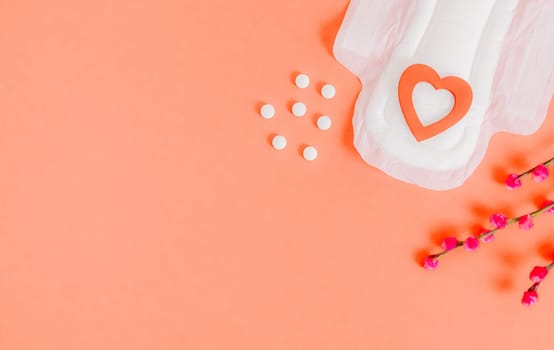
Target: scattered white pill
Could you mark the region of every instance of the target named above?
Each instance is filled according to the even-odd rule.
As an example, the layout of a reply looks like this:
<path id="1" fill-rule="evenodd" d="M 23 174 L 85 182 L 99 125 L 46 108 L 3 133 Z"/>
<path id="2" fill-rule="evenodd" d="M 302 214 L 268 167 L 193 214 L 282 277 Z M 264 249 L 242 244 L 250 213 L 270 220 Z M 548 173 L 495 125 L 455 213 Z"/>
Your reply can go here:
<path id="1" fill-rule="evenodd" d="M 326 84 L 322 87 L 321 92 L 322 96 L 326 99 L 331 99 L 335 96 L 336 92 L 336 90 L 334 86 L 330 84 Z"/>
<path id="2" fill-rule="evenodd" d="M 287 144 L 287 141 L 285 137 L 281 135 L 277 135 L 273 137 L 272 142 L 273 147 L 277 150 L 281 150 L 285 148 Z"/>
<path id="3" fill-rule="evenodd" d="M 307 146 L 303 151 L 303 156 L 305 160 L 312 161 L 316 159 L 318 155 L 317 149 L 315 147 L 311 146 Z"/>
<path id="4" fill-rule="evenodd" d="M 274 117 L 275 113 L 275 109 L 273 105 L 269 104 L 265 104 L 261 107 L 260 112 L 261 116 L 266 119 L 270 119 Z"/>
<path id="5" fill-rule="evenodd" d="M 304 89 L 308 87 L 310 83 L 310 80 L 308 75 L 304 74 L 300 74 L 296 76 L 295 83 L 298 88 Z"/>
<path id="6" fill-rule="evenodd" d="M 306 114 L 307 110 L 307 108 L 305 104 L 301 102 L 297 102 L 293 104 L 292 108 L 292 112 L 295 116 L 300 117 L 304 116 Z"/>
<path id="7" fill-rule="evenodd" d="M 331 126 L 332 123 L 330 117 L 326 116 L 320 116 L 317 121 L 317 125 L 320 130 L 328 130 Z"/>

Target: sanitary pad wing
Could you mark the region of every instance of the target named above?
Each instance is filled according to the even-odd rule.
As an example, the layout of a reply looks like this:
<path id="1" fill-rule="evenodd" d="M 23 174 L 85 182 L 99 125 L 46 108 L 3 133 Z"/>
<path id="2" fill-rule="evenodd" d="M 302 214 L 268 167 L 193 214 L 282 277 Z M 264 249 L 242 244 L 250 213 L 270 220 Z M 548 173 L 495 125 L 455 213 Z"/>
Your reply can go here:
<path id="1" fill-rule="evenodd" d="M 355 139 L 355 146 L 365 161 L 398 179 L 431 189 L 444 190 L 459 186 L 471 175 L 482 159 L 491 136 L 500 131 L 522 134 L 530 134 L 537 130 L 544 120 L 554 89 L 554 0 L 352 0 L 336 40 L 334 51 L 337 59 L 360 78 L 363 86 L 357 102 L 353 120 Z"/>

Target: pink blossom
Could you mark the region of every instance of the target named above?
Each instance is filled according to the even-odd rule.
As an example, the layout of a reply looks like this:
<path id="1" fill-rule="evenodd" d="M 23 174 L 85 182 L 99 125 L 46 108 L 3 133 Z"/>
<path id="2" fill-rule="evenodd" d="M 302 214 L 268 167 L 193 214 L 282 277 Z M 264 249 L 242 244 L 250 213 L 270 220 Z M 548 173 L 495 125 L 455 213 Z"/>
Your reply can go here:
<path id="1" fill-rule="evenodd" d="M 433 256 L 429 256 L 425 258 L 423 266 L 424 266 L 424 268 L 431 271 L 431 270 L 435 270 L 438 266 L 439 262 L 439 260 L 437 257 Z"/>
<path id="2" fill-rule="evenodd" d="M 458 240 L 454 237 L 447 237 L 442 241 L 441 245 L 444 250 L 451 250 L 457 247 L 458 243 Z"/>
<path id="3" fill-rule="evenodd" d="M 479 246 L 479 239 L 475 237 L 468 237 L 464 243 L 464 246 L 466 251 L 475 251 Z"/>
<path id="4" fill-rule="evenodd" d="M 554 204 L 554 201 L 548 200 L 547 200 L 543 203 L 542 208 L 545 208 L 549 206 Z M 547 213 L 554 213 L 554 206 L 552 207 L 545 212 Z"/>
<path id="5" fill-rule="evenodd" d="M 500 213 L 495 213 L 490 217 L 490 221 L 492 225 L 498 229 L 501 229 L 506 227 L 507 223 L 508 220 L 506 216 Z"/>
<path id="6" fill-rule="evenodd" d="M 532 215 L 528 214 L 519 219 L 519 221 L 518 221 L 520 229 L 525 230 L 529 230 L 533 228 L 534 224 Z"/>
<path id="7" fill-rule="evenodd" d="M 522 183 L 520 178 L 519 175 L 515 174 L 511 174 L 506 178 L 505 183 L 505 184 L 507 188 L 512 190 L 518 188 L 522 186 Z"/>
<path id="8" fill-rule="evenodd" d="M 535 266 L 530 273 L 529 277 L 532 282 L 538 283 L 542 281 L 547 275 L 549 271 L 547 267 L 541 266 Z"/>
<path id="9" fill-rule="evenodd" d="M 545 165 L 541 164 L 539 165 L 533 169 L 532 175 L 535 182 L 541 182 L 545 180 L 549 177 L 549 172 L 548 168 Z"/>
<path id="10" fill-rule="evenodd" d="M 526 306 L 530 306 L 534 304 L 538 301 L 538 293 L 534 290 L 530 291 L 528 291 L 524 292 L 521 303 Z"/>

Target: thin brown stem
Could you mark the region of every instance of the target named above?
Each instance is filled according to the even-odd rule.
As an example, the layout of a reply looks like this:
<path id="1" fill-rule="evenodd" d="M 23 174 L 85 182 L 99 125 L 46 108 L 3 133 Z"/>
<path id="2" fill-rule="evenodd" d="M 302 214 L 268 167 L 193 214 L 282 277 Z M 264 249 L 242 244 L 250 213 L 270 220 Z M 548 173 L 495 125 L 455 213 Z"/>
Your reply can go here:
<path id="1" fill-rule="evenodd" d="M 518 179 L 520 179 L 525 176 L 533 172 L 536 167 L 536 166 L 518 175 Z M 542 163 L 541 164 L 547 167 L 554 163 L 554 158 L 552 158 Z"/>
<path id="2" fill-rule="evenodd" d="M 536 282 L 526 291 L 530 292 L 535 291 L 537 289 L 541 282 Z"/>

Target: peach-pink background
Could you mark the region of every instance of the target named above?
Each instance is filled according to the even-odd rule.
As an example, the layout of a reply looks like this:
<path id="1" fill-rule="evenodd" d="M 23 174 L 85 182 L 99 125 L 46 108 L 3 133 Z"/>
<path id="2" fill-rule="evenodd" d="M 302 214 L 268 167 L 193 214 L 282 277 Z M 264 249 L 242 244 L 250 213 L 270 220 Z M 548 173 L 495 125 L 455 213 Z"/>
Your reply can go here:
<path id="1" fill-rule="evenodd" d="M 511 193 L 497 182 L 509 171 L 521 171 L 553 155 L 554 110 L 539 133 L 529 136 L 495 135 L 482 165 L 463 187 L 449 192 L 432 192 L 399 182 L 364 164 L 352 147 L 351 114 L 360 84 L 330 54 L 333 41 L 348 0 L 264 1 L 242 0 L 229 1 L 127 0 L 114 1 L 20 0 L 0 2 L 0 197 L 0 348 L 4 350 L 173 349 L 463 349 L 467 348 L 550 349 L 554 280 L 545 280 L 537 306 L 527 310 L 519 305 L 520 294 L 530 283 L 526 277 L 532 265 L 543 264 L 554 249 L 553 217 L 540 217 L 533 232 L 521 232 L 512 227 L 474 254 L 454 252 L 434 274 L 423 270 L 416 262 L 444 234 L 464 235 L 487 221 L 488 215 L 498 209 L 512 215 L 532 210 L 542 198 L 552 194 L 552 180 Z M 310 108 L 308 116 L 299 120 L 286 111 L 293 99 L 303 99 Z M 290 79 L 298 70 L 309 73 L 314 84 L 306 91 L 295 89 Z M 278 116 L 269 122 L 259 117 L 256 110 L 264 100 L 276 104 Z M 321 112 L 333 116 L 334 127 L 326 133 L 316 130 L 313 119 Z M 321 153 L 316 162 L 306 163 L 298 153 L 303 144 L 315 144 Z M 328 102 L 319 97 L 316 89 L 326 81 L 336 84 L 338 97 Z M 289 146 L 282 152 L 273 151 L 268 140 L 276 132 L 288 136 Z"/>

